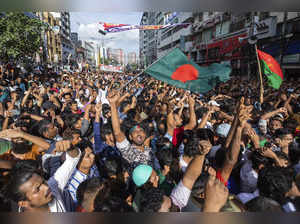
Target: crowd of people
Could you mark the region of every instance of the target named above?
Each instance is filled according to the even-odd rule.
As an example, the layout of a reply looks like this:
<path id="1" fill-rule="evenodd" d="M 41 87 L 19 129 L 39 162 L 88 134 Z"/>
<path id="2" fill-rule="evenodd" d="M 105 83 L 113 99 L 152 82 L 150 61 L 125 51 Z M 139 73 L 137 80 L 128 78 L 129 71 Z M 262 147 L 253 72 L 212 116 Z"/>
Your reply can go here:
<path id="1" fill-rule="evenodd" d="M 41 211 L 50 212 L 218 212 L 232 211 L 239 212 L 249 211 L 253 212 L 270 211 L 293 212 L 300 210 L 300 78 L 285 80 L 279 90 L 272 89 L 264 82 L 263 102 L 261 102 L 259 81 L 254 77 L 249 80 L 243 77 L 232 77 L 227 83 L 220 83 L 209 92 L 200 94 L 177 88 L 145 74 L 134 79 L 132 75 L 100 72 L 62 73 L 56 76 L 28 74 L 19 74 L 12 79 L 8 71 L 3 70 L 0 76 L 0 211 L 13 212 Z"/>

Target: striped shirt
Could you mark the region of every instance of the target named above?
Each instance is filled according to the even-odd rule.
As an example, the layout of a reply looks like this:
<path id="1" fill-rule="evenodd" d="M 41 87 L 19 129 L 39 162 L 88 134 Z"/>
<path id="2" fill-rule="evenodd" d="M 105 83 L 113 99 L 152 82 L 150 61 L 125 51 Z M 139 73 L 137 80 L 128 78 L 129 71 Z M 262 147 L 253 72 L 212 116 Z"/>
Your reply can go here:
<path id="1" fill-rule="evenodd" d="M 73 199 L 74 203 L 77 203 L 77 198 L 76 196 L 77 190 L 80 184 L 84 181 L 90 178 L 95 177 L 99 177 L 99 173 L 97 168 L 94 164 L 90 170 L 89 176 L 81 172 L 77 169 L 74 171 L 67 186 L 67 188 L 69 192 Z"/>

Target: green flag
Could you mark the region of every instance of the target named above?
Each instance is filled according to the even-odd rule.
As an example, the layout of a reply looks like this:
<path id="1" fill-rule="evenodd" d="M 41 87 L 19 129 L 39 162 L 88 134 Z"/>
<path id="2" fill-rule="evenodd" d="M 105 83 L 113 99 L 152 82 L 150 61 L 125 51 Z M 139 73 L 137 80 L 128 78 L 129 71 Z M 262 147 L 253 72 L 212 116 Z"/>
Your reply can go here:
<path id="1" fill-rule="evenodd" d="M 231 67 L 227 64 L 219 64 L 215 63 L 210 65 L 206 67 L 197 65 L 196 63 L 186 57 L 186 55 L 177 48 L 175 48 L 169 53 L 160 59 L 155 63 L 146 69 L 145 72 L 151 76 L 157 79 L 165 82 L 171 85 L 197 93 L 205 93 L 213 89 L 218 82 L 225 82 L 230 79 Z"/>

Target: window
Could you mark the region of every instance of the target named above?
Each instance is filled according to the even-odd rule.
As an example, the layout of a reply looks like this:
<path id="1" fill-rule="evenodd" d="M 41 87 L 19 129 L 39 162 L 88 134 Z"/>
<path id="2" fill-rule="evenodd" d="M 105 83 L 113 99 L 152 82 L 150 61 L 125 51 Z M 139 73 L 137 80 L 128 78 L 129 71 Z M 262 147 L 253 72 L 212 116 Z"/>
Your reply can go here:
<path id="1" fill-rule="evenodd" d="M 264 20 L 269 17 L 269 14 L 271 13 L 267 12 L 261 12 L 260 15 L 260 21 L 263 20 Z"/>

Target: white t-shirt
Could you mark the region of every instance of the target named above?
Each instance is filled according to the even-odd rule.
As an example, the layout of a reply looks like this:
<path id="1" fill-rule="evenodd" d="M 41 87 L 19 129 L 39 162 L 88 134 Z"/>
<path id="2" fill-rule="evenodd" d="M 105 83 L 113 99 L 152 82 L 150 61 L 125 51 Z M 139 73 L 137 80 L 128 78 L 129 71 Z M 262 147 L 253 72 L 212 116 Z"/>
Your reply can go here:
<path id="1" fill-rule="evenodd" d="M 185 174 L 186 168 L 187 170 L 188 165 L 183 159 L 183 158 L 182 154 L 179 159 L 179 164 L 181 169 Z"/>
<path id="2" fill-rule="evenodd" d="M 178 185 L 173 189 L 170 197 L 174 205 L 175 204 L 178 208 L 179 206 L 180 210 L 186 206 L 190 197 L 191 191 L 191 190 L 184 186 L 181 180 Z"/>

